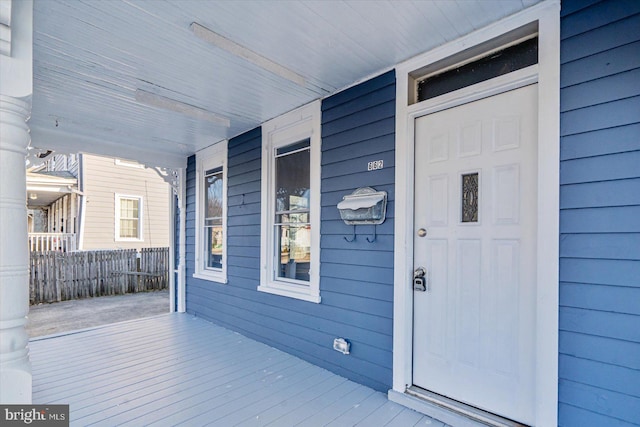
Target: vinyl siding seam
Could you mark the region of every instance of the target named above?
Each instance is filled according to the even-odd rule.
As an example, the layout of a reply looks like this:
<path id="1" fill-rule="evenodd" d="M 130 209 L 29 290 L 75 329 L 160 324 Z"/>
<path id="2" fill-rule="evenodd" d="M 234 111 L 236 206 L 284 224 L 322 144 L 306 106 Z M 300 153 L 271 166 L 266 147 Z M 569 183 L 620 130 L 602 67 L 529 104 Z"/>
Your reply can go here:
<path id="1" fill-rule="evenodd" d="M 621 405 L 619 403 L 610 410 L 604 410 L 600 411 L 592 410 L 592 412 L 625 422 L 634 424 L 632 409 L 640 407 L 640 401 L 637 397 L 624 394 L 616 391 L 612 391 L 573 381 L 561 378 L 559 381 L 559 389 L 561 397 L 565 388 L 573 388 L 576 386 L 582 389 L 580 394 L 588 393 L 592 404 L 590 405 L 591 409 L 597 409 L 601 400 L 606 401 L 612 401 L 616 402 L 621 399 L 629 401 L 631 409 L 628 416 L 628 417 L 621 418 L 621 413 L 617 411 Z M 596 390 L 601 391 L 596 398 Z M 587 410 L 587 408 L 582 408 Z"/>
<path id="2" fill-rule="evenodd" d="M 590 32 L 609 25 L 620 20 L 622 20 L 629 16 L 629 9 L 625 8 L 625 13 L 617 13 L 618 17 L 614 17 L 611 21 L 608 21 L 592 26 L 595 20 L 591 19 L 589 20 L 589 25 L 577 25 L 582 28 L 576 32 L 570 32 L 570 35 L 562 36 L 570 29 L 580 23 L 573 21 L 583 15 L 593 14 L 595 9 L 596 12 L 608 3 L 616 5 L 615 3 L 607 0 L 584 5 L 585 6 L 569 13 L 561 15 L 561 43 L 566 38 Z M 617 0 L 617 5 L 622 5 L 627 4 L 638 5 L 632 0 L 625 1 L 621 0 Z"/>
<path id="3" fill-rule="evenodd" d="M 612 417 L 606 414 L 604 414 L 581 407 L 574 404 L 562 402 L 558 402 L 560 403 L 559 407 L 565 406 L 573 408 L 578 409 L 582 412 L 586 412 L 593 415 L 600 416 L 604 418 L 613 418 L 630 426 L 634 424 L 630 424 L 623 420 L 618 418 Z M 565 426 L 569 427 L 576 424 L 565 424 L 561 422 L 559 422 L 558 427 L 565 427 Z"/>
<path id="4" fill-rule="evenodd" d="M 628 375 L 637 376 L 639 375 L 637 370 L 632 369 L 622 366 L 596 361 L 567 354 L 561 354 L 561 364 L 563 359 L 575 360 L 575 362 L 599 365 L 603 365 L 604 370 L 608 368 L 621 371 L 624 376 Z M 597 384 L 603 380 L 592 380 L 588 382 L 572 376 L 565 376 L 560 378 L 561 379 L 588 386 L 617 393 L 631 397 L 636 398 L 640 397 L 640 393 L 636 390 L 636 391 L 625 392 L 617 390 L 610 385 L 602 384 Z"/>

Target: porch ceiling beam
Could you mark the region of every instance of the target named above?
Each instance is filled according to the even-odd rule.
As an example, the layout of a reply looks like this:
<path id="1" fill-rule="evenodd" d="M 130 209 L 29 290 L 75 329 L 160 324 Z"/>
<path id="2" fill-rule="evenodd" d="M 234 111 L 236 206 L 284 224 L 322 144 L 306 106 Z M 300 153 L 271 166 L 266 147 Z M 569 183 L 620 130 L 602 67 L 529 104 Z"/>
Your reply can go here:
<path id="1" fill-rule="evenodd" d="M 76 134 L 57 129 L 48 129 L 36 126 L 31 128 L 32 145 L 53 150 L 58 153 L 77 153 L 81 152 L 112 157 L 134 160 L 144 164 L 173 168 L 185 167 L 187 156 L 191 153 L 177 154 L 163 151 L 158 149 L 136 145 L 137 141 L 121 142 L 111 141 L 95 137 Z"/>
<path id="2" fill-rule="evenodd" d="M 72 189 L 68 186 L 63 187 L 59 186 L 34 186 L 27 184 L 27 192 L 31 192 L 52 193 L 73 193 Z"/>
<path id="3" fill-rule="evenodd" d="M 139 89 L 137 89 L 135 95 L 136 102 L 137 101 L 147 105 L 180 113 L 201 120 L 206 120 L 225 127 L 230 127 L 230 120 L 226 118 L 204 109 L 169 98 Z"/>

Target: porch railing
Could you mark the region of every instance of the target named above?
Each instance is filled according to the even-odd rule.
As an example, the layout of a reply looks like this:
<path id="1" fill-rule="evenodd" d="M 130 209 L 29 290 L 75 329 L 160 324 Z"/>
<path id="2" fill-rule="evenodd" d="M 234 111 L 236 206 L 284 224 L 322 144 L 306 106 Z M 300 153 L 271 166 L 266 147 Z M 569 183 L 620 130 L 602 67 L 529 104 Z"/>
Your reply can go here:
<path id="1" fill-rule="evenodd" d="M 55 251 L 70 252 L 76 250 L 76 233 L 29 233 L 29 247 L 30 251 Z"/>

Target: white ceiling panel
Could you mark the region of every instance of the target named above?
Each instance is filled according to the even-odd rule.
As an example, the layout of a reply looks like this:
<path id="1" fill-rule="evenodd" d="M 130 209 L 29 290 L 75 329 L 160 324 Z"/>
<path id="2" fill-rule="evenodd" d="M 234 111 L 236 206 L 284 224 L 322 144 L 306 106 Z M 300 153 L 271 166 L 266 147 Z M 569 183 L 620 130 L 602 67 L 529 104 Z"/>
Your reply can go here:
<path id="1" fill-rule="evenodd" d="M 328 95 L 411 57 L 452 40 L 531 5 L 536 0 L 356 1 L 222 1 L 193 0 L 34 0 L 34 88 L 31 126 L 34 146 L 64 150 L 80 149 L 99 154 L 113 154 L 160 165 L 174 164 L 200 149 L 253 128 L 267 120 L 311 101 Z M 295 83 L 239 56 L 196 37 L 190 27 L 194 21 L 237 45 L 304 77 L 304 84 Z M 207 111 L 229 120 L 229 127 L 135 101 L 138 89 Z"/>

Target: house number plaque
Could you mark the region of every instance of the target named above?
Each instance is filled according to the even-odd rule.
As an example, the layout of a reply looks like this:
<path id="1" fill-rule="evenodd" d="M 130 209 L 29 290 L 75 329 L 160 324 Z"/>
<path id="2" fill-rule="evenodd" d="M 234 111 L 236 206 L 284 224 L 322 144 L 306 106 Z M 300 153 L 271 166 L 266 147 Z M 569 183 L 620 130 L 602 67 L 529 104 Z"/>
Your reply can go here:
<path id="1" fill-rule="evenodd" d="M 383 165 L 383 160 L 378 160 L 376 161 L 368 162 L 368 165 L 367 170 L 370 171 L 378 170 L 383 168 L 384 164 Z"/>

